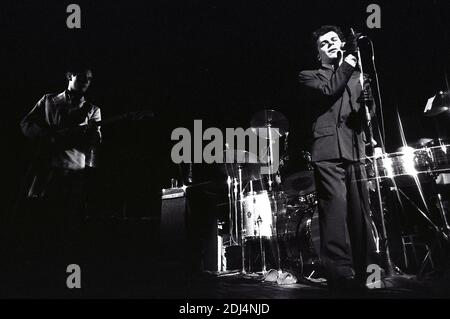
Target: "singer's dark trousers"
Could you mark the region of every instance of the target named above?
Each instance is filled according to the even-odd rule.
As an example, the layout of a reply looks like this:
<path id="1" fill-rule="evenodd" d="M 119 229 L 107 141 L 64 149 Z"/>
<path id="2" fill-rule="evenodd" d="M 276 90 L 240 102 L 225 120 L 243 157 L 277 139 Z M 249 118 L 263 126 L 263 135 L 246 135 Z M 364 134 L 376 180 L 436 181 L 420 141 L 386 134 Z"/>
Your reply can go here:
<path id="1" fill-rule="evenodd" d="M 375 253 L 376 249 L 370 216 L 369 197 L 366 175 L 364 167 L 361 163 L 342 160 L 332 160 L 315 162 L 315 175 L 318 194 L 320 234 L 321 238 L 320 260 L 327 274 L 330 285 L 346 278 L 353 277 L 365 283 L 367 265 L 378 261 Z"/>

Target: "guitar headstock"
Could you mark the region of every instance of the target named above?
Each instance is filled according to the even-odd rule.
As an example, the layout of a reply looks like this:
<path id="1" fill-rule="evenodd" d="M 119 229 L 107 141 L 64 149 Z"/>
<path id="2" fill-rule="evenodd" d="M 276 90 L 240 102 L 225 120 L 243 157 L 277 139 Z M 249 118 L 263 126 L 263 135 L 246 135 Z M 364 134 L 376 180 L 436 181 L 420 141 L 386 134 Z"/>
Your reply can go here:
<path id="1" fill-rule="evenodd" d="M 144 119 L 149 118 L 153 118 L 155 115 L 153 111 L 151 110 L 143 110 L 139 111 L 136 111 L 128 113 L 129 117 L 130 120 L 135 121 Z"/>

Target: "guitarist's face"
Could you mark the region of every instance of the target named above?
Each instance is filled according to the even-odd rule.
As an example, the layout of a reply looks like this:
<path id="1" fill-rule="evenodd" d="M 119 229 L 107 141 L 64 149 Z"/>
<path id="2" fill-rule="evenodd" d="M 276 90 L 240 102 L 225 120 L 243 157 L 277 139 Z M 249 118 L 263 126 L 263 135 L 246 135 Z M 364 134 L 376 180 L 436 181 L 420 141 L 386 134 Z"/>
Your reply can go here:
<path id="1" fill-rule="evenodd" d="M 86 92 L 89 87 L 90 84 L 92 79 L 92 73 L 90 70 L 86 70 L 85 72 L 77 74 L 71 74 L 69 78 L 69 84 L 68 86 L 70 90 L 76 91 L 82 93 Z"/>

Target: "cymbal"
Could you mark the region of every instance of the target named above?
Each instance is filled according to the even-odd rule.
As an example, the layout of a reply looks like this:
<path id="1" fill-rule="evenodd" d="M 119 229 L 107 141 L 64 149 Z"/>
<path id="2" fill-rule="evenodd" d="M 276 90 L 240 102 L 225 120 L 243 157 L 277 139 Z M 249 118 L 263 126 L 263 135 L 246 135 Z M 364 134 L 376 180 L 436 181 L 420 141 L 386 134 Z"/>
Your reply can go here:
<path id="1" fill-rule="evenodd" d="M 431 109 L 427 110 L 427 111 L 424 115 L 428 117 L 432 117 L 438 115 L 447 111 L 450 109 L 450 92 L 446 92 L 440 91 L 435 96 L 431 105 Z"/>
<path id="2" fill-rule="evenodd" d="M 229 149 L 224 151 L 223 158 L 224 163 L 248 164 L 254 163 L 258 163 L 258 156 L 254 154 L 244 150 L 236 150 L 232 149 L 232 150 Z"/>
<path id="3" fill-rule="evenodd" d="M 449 139 L 444 137 L 444 138 L 431 139 L 426 145 L 428 147 L 432 147 L 439 146 L 441 147 L 450 145 L 450 143 Z"/>
<path id="4" fill-rule="evenodd" d="M 262 110 L 254 114 L 250 122 L 253 131 L 259 136 L 268 139 L 269 137 L 269 132 L 268 128 L 274 128 L 271 131 L 271 135 L 275 134 L 279 137 L 288 133 L 289 127 L 289 123 L 286 117 L 281 113 L 277 111 L 273 110 Z M 266 130 L 262 129 L 265 128 Z"/>
<path id="5" fill-rule="evenodd" d="M 304 195 L 315 191 L 315 187 L 314 174 L 312 171 L 302 171 L 293 174 L 284 179 L 283 183 L 283 187 L 285 192 L 288 196 L 293 196 Z"/>
<path id="6" fill-rule="evenodd" d="M 225 150 L 223 160 L 222 171 L 228 176 L 235 178 L 239 178 L 239 170 L 241 171 L 241 175 L 243 180 L 247 181 L 252 180 L 261 180 L 261 168 L 264 164 L 259 161 L 258 156 L 254 154 L 247 151 L 241 150 Z"/>
<path id="7" fill-rule="evenodd" d="M 430 138 L 420 138 L 420 139 L 414 142 L 409 145 L 410 146 L 414 148 L 422 148 L 426 146 L 431 142 L 434 140 Z"/>

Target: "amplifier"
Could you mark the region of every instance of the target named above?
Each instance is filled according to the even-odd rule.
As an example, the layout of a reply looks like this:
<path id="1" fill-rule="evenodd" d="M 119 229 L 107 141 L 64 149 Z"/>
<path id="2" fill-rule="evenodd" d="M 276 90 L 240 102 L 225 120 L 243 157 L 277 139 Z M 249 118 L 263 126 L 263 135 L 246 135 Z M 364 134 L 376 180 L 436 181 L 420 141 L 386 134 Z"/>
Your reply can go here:
<path id="1" fill-rule="evenodd" d="M 187 235 L 187 203 L 184 189 L 180 188 L 162 189 L 162 203 L 161 212 L 160 235 L 160 240 L 161 256 L 163 260 L 172 262 L 185 263 L 188 248 Z"/>

